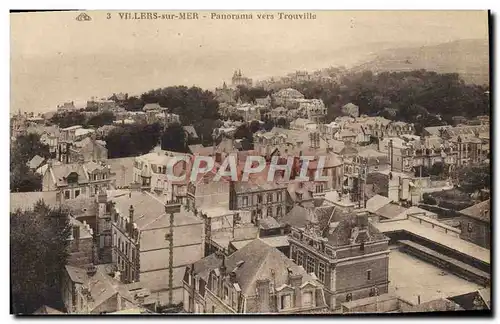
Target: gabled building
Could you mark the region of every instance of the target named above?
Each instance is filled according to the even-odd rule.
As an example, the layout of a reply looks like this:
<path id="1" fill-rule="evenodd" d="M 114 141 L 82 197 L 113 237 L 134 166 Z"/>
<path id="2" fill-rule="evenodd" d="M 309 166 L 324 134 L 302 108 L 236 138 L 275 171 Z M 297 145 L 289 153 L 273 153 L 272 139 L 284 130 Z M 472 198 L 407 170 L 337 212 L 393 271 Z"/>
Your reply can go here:
<path id="1" fill-rule="evenodd" d="M 377 293 L 383 294 L 388 292 L 389 278 L 388 264 L 390 251 L 388 245 L 389 239 L 381 233 L 369 222 L 367 212 L 349 217 L 344 216 L 340 219 L 327 213 L 315 218 L 303 228 L 292 227 L 292 231 L 289 237 L 291 258 L 296 263 L 304 267 L 308 273 L 314 272 L 319 280 L 324 286 L 326 301 L 331 310 L 338 309 L 342 303 L 373 296 Z"/>
<path id="2" fill-rule="evenodd" d="M 69 154 L 69 163 L 74 163 L 82 160 L 85 162 L 95 161 L 96 162 L 102 161 L 106 161 L 108 157 L 108 151 L 106 147 L 106 142 L 100 140 L 96 140 L 95 137 L 87 137 L 82 140 L 73 142 L 69 149 L 68 156 Z"/>
<path id="3" fill-rule="evenodd" d="M 98 236 L 100 259 L 106 259 L 111 253 L 111 262 L 113 266 L 119 273 L 120 280 L 125 283 L 137 283 L 152 293 L 145 298 L 142 304 L 147 305 L 167 305 L 182 302 L 182 279 L 185 265 L 190 264 L 202 258 L 204 254 L 204 227 L 202 221 L 195 216 L 191 211 L 187 211 L 179 202 L 167 202 L 164 198 L 145 192 L 119 191 L 111 192 L 99 196 Z"/>
<path id="4" fill-rule="evenodd" d="M 138 306 L 134 297 L 120 281 L 115 278 L 115 274 L 104 265 L 95 266 L 91 266 L 84 268 L 76 267 L 67 265 L 62 276 L 62 298 L 68 314 L 101 314 L 110 313 Z"/>
<path id="5" fill-rule="evenodd" d="M 184 311 L 191 313 L 213 313 L 236 314 L 262 313 L 295 314 L 326 309 L 325 297 L 322 286 L 314 275 L 308 274 L 302 267 L 295 264 L 283 254 L 258 238 L 227 257 L 223 254 L 213 254 L 186 267 L 183 280 L 184 292 Z"/>
<path id="6" fill-rule="evenodd" d="M 83 163 L 83 162 L 68 164 L 53 165 L 49 160 L 48 166 L 42 178 L 42 191 L 56 191 L 61 197 L 61 201 L 74 198 L 83 195 L 89 197 L 94 197 L 102 189 L 108 189 L 110 185 L 109 169 L 105 166 L 93 162 Z"/>

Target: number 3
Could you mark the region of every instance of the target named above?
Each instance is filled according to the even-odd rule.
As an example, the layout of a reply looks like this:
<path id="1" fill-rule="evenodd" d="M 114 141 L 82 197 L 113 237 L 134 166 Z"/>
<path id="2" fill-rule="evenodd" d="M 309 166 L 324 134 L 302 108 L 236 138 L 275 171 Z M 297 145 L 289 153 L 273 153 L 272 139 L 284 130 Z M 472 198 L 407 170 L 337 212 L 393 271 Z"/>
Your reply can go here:
<path id="1" fill-rule="evenodd" d="M 107 19 L 111 19 L 111 14 L 109 13 L 107 13 Z"/>

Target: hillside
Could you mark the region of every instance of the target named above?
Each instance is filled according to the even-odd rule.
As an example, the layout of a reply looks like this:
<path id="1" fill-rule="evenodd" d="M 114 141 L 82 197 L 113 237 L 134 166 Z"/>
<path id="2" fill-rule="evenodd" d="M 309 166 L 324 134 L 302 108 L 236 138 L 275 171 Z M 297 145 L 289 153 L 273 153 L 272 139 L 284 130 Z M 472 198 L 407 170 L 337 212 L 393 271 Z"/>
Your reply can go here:
<path id="1" fill-rule="evenodd" d="M 489 84 L 489 46 L 487 40 L 460 40 L 437 45 L 417 47 L 395 48 L 381 51 L 374 55 L 364 63 L 353 68 L 354 71 L 370 70 L 374 72 L 391 71 L 406 71 L 424 69 L 441 73 L 459 73 L 464 80 L 468 83 L 485 84 Z"/>

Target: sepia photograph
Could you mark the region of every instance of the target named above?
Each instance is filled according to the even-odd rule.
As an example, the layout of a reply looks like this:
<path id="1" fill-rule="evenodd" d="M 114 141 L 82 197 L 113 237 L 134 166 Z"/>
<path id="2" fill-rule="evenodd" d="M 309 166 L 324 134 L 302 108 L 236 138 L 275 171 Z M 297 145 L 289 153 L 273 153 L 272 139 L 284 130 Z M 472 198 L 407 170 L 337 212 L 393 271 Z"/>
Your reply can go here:
<path id="1" fill-rule="evenodd" d="M 9 11 L 10 38 L 10 239 L 10 315 L 145 315 L 190 316 L 276 315 L 285 316 L 407 315 L 491 316 L 492 237 L 490 224 L 492 171 L 491 166 L 491 12 L 484 10 L 351 11 L 347 10 L 140 10 L 89 10 Z"/>

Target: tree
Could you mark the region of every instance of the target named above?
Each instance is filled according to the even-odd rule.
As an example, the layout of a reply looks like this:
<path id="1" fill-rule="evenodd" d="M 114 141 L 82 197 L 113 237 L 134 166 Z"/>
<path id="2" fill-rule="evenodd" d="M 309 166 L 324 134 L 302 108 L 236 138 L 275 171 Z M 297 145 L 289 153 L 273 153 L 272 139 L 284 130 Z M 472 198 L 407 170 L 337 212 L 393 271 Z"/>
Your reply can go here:
<path id="1" fill-rule="evenodd" d="M 163 150 L 186 153 L 187 151 L 187 135 L 183 128 L 180 124 L 170 124 L 165 130 L 161 137 L 162 139 L 161 144 Z"/>
<path id="2" fill-rule="evenodd" d="M 241 124 L 236 130 L 234 134 L 234 138 L 237 139 L 245 139 L 251 143 L 253 143 L 253 134 L 247 124 Z"/>
<path id="3" fill-rule="evenodd" d="M 86 124 L 93 127 L 98 128 L 105 125 L 111 125 L 116 118 L 112 112 L 105 111 L 97 115 L 93 116 L 88 120 Z"/>
<path id="4" fill-rule="evenodd" d="M 68 239 L 70 232 L 70 227 L 68 221 L 68 213 L 61 209 L 51 209 L 40 200 L 34 206 L 32 210 L 15 212 L 10 214 L 10 243 L 11 311 L 16 314 L 30 314 L 43 305 L 49 305 L 62 309 L 61 292 L 61 278 L 68 256 Z"/>
<path id="5" fill-rule="evenodd" d="M 30 170 L 27 164 L 36 154 L 46 159 L 50 158 L 51 156 L 48 145 L 46 145 L 40 142 L 40 135 L 31 133 L 30 134 L 17 137 L 13 144 L 11 149 L 10 172 L 10 188 L 11 192 L 23 192 L 40 191 L 42 188 L 42 177 Z"/>
<path id="6" fill-rule="evenodd" d="M 458 185 L 460 189 L 468 193 L 473 193 L 482 189 L 489 189 L 491 181 L 491 169 L 490 164 L 485 163 L 481 164 L 466 165 L 459 167 L 454 171 L 454 178 L 457 179 Z"/>
<path id="7" fill-rule="evenodd" d="M 120 126 L 110 131 L 105 138 L 109 158 L 114 158 L 136 156 L 148 153 L 159 143 L 162 127 L 159 123 L 153 124 L 136 124 Z"/>
<path id="8" fill-rule="evenodd" d="M 79 111 L 74 111 L 76 112 L 55 113 L 50 120 L 51 123 L 57 125 L 62 128 L 66 128 L 72 126 L 79 125 L 83 125 L 85 124 L 86 118 L 84 114 L 83 113 Z"/>
<path id="9" fill-rule="evenodd" d="M 260 130 L 261 126 L 260 122 L 256 120 L 252 120 L 254 121 L 251 121 L 249 127 L 251 132 L 254 133 L 255 133 Z"/>

